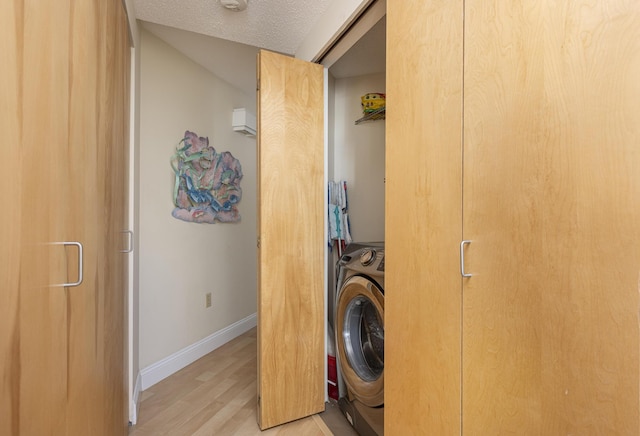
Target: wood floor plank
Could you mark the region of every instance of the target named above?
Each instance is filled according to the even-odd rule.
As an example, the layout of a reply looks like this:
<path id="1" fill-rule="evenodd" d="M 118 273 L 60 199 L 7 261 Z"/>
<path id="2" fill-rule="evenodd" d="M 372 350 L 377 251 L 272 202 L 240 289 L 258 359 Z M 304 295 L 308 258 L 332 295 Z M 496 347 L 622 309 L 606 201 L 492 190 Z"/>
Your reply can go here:
<path id="1" fill-rule="evenodd" d="M 257 370 L 256 347 L 256 330 L 253 329 L 222 346 L 185 368 L 146 390 L 140 396 L 140 411 L 137 425 L 129 430 L 129 436 L 196 436 L 227 435 L 250 436 L 256 435 L 267 436 L 329 436 L 333 434 L 318 415 L 260 432 L 257 422 L 256 409 L 256 380 Z"/>
<path id="2" fill-rule="evenodd" d="M 247 386 L 244 390 L 231 397 L 224 407 L 220 410 L 195 432 L 193 436 L 206 436 L 214 434 L 217 432 L 220 434 L 232 434 L 230 433 L 224 433 L 221 431 L 243 408 L 249 402 L 255 404 L 254 402 L 256 395 L 256 384 L 253 382 Z"/>

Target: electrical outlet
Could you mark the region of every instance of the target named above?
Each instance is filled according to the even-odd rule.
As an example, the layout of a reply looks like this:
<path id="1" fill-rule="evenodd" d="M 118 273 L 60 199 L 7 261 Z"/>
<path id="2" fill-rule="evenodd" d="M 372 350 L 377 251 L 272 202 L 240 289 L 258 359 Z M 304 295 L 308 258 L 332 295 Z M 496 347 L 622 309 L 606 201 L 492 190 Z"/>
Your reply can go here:
<path id="1" fill-rule="evenodd" d="M 206 293 L 206 297 L 205 306 L 207 308 L 211 307 L 212 303 L 212 297 L 211 293 Z"/>

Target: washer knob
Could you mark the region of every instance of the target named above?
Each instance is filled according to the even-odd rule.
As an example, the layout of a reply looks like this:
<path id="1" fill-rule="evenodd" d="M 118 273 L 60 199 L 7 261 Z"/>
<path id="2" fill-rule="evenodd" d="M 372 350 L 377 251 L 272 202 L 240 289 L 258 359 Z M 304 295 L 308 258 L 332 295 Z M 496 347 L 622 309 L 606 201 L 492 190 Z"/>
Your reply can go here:
<path id="1" fill-rule="evenodd" d="M 360 261 L 362 266 L 367 266 L 373 263 L 376 258 L 376 251 L 371 249 L 366 249 L 361 253 L 360 257 Z"/>

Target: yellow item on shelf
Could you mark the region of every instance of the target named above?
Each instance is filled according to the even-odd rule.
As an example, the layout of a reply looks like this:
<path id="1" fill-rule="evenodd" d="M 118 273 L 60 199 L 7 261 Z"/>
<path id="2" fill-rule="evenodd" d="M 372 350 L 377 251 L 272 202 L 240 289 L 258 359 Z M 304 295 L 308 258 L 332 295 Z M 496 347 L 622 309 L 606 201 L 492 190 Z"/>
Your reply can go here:
<path id="1" fill-rule="evenodd" d="M 386 98 L 385 94 L 381 93 L 368 93 L 361 97 L 361 103 L 364 114 L 373 112 L 385 107 L 386 103 Z"/>

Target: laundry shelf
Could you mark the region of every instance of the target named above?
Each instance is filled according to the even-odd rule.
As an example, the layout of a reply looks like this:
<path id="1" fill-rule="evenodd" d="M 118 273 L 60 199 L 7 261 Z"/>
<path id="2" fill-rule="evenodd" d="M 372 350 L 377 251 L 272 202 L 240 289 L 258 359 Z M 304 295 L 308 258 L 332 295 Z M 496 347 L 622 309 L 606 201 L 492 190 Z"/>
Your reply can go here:
<path id="1" fill-rule="evenodd" d="M 380 120 L 384 120 L 386 115 L 386 107 L 382 107 L 382 108 L 376 110 L 372 112 L 366 114 L 361 118 L 355 121 L 355 124 L 358 125 L 364 122 L 369 121 Z"/>

